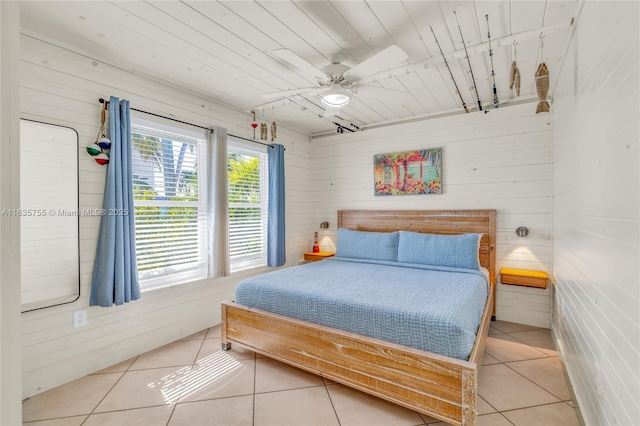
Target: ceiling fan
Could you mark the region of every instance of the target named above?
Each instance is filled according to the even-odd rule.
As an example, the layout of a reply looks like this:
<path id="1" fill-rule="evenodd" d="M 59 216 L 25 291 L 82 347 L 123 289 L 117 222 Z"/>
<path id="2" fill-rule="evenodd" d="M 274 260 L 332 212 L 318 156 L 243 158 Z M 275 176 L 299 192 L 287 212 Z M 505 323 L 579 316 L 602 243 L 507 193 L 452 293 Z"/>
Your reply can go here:
<path id="1" fill-rule="evenodd" d="M 272 51 L 274 55 L 287 62 L 317 80 L 318 86 L 293 89 L 261 94 L 265 99 L 282 98 L 314 92 L 320 96 L 320 101 L 325 110 L 325 116 L 331 116 L 337 114 L 339 110 L 347 106 L 350 102 L 353 96 L 365 98 L 396 102 L 401 102 L 407 99 L 409 95 L 407 92 L 383 88 L 378 86 L 364 84 L 360 81 L 408 59 L 408 55 L 399 47 L 395 45 L 391 45 L 372 57 L 351 68 L 341 63 L 343 58 L 338 55 L 331 58 L 331 63 L 319 69 L 288 49 L 280 49 Z"/>

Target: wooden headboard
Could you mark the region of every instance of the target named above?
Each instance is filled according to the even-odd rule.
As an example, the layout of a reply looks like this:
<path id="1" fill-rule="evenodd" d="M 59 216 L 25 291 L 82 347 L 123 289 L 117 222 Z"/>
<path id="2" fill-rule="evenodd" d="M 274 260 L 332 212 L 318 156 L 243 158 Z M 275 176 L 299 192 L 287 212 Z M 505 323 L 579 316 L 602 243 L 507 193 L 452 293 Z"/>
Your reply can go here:
<path id="1" fill-rule="evenodd" d="M 480 245 L 480 262 L 483 267 L 487 268 L 490 274 L 491 285 L 495 285 L 496 273 L 496 210 L 338 210 L 338 228 L 346 228 L 356 230 L 374 232 L 391 232 L 401 230 L 416 232 L 439 234 L 448 234 L 479 233 L 483 234 Z"/>

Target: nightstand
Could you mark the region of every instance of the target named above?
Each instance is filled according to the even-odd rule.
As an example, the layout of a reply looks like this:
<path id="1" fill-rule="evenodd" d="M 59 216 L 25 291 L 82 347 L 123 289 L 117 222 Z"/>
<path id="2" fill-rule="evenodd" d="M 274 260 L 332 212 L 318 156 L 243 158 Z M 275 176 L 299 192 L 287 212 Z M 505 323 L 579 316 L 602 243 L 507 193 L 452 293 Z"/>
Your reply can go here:
<path id="1" fill-rule="evenodd" d="M 309 261 L 319 261 L 324 259 L 330 257 L 334 256 L 336 254 L 333 252 L 325 252 L 322 251 L 318 252 L 305 252 L 304 255 L 304 260 Z"/>
<path id="2" fill-rule="evenodd" d="M 549 280 L 549 276 L 546 272 L 542 271 L 507 268 L 500 268 L 500 282 L 503 284 L 514 285 L 546 289 L 548 286 Z"/>

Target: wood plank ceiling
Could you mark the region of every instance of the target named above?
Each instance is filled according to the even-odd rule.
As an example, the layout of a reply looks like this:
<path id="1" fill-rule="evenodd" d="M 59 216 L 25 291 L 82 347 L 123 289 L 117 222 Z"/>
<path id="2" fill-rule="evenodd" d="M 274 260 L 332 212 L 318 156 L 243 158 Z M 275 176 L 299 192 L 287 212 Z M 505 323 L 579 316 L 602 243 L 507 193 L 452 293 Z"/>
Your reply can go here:
<path id="1" fill-rule="evenodd" d="M 462 30 L 481 103 L 487 110 L 493 99 L 486 15 L 490 26 L 497 94 L 501 105 L 536 98 L 534 75 L 539 61 L 544 60 L 549 68 L 552 88 L 578 4 L 578 0 L 562 1 L 386 1 L 327 1 L 30 1 L 21 3 L 21 26 L 24 33 L 146 77 L 170 84 L 243 112 L 255 109 L 258 120 L 270 121 L 274 116 L 279 124 L 313 135 L 336 131 L 336 122 L 349 128 L 351 123 L 363 129 L 377 125 L 462 111 L 462 104 L 430 29 L 431 25 L 446 56 L 463 100 L 472 112 L 478 113 L 478 104 L 469 65 L 465 56 L 456 14 Z M 387 99 L 355 99 L 335 117 L 324 117 L 324 110 L 315 92 L 267 100 L 260 94 L 317 85 L 316 78 L 275 55 L 273 50 L 286 48 L 319 69 L 337 59 L 351 68 L 391 45 L 397 45 L 407 53 L 409 59 L 399 64 L 390 64 L 361 82 L 408 93 L 403 102 L 392 102 Z M 509 89 L 510 65 L 516 58 L 522 80 L 520 95 Z"/>

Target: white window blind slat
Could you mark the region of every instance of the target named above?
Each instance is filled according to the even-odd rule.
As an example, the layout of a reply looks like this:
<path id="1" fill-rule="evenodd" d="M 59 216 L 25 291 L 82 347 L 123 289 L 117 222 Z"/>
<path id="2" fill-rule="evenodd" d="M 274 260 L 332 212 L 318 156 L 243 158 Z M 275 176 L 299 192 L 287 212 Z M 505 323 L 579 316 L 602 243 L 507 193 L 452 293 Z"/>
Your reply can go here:
<path id="1" fill-rule="evenodd" d="M 228 186 L 229 208 L 229 243 L 230 267 L 232 271 L 260 265 L 266 265 L 266 241 L 268 196 L 267 191 L 267 155 L 261 150 L 250 149 L 236 144 L 230 144 L 228 150 Z"/>
<path id="2" fill-rule="evenodd" d="M 175 133 L 134 124 L 132 128 L 132 172 L 133 178 L 136 233 L 136 248 L 140 281 L 142 289 L 172 284 L 191 279 L 205 278 L 207 269 L 206 224 L 205 181 L 198 171 L 205 170 L 204 140 L 180 134 L 177 128 Z"/>
<path id="3" fill-rule="evenodd" d="M 208 233 L 206 204 L 206 142 L 194 135 L 162 125 L 154 128 L 153 123 L 141 122 L 132 124 L 133 153 L 132 157 L 136 234 L 136 248 L 140 282 L 143 289 L 172 285 L 195 279 L 206 278 L 211 255 L 207 244 L 212 238 Z M 267 156 L 264 149 L 249 147 L 230 140 L 228 147 L 229 251 L 231 272 L 266 264 L 266 237 L 268 197 Z"/>

